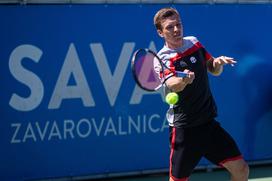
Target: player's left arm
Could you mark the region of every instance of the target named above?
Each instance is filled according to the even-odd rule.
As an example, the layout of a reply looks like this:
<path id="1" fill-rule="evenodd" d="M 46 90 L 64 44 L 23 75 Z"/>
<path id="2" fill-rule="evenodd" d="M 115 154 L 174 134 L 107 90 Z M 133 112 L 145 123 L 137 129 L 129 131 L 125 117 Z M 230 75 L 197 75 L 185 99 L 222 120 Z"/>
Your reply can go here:
<path id="1" fill-rule="evenodd" d="M 216 58 L 212 57 L 207 61 L 206 60 L 207 66 L 207 68 L 210 73 L 216 76 L 219 76 L 223 71 L 223 66 L 227 64 L 231 64 L 232 66 L 236 63 L 238 63 L 233 59 L 235 58 L 224 56 L 220 56 Z"/>

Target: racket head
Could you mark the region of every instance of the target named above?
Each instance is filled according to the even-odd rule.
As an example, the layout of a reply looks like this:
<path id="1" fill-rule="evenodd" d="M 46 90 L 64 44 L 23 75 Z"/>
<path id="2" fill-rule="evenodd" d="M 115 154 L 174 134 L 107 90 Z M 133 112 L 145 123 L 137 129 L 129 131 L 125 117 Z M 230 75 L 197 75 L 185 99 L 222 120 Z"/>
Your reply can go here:
<path id="1" fill-rule="evenodd" d="M 151 50 L 145 49 L 138 49 L 134 54 L 132 59 L 131 66 L 134 78 L 138 86 L 147 91 L 155 91 L 159 89 L 162 86 L 163 82 L 163 66 L 161 61 L 157 55 L 153 52 Z"/>

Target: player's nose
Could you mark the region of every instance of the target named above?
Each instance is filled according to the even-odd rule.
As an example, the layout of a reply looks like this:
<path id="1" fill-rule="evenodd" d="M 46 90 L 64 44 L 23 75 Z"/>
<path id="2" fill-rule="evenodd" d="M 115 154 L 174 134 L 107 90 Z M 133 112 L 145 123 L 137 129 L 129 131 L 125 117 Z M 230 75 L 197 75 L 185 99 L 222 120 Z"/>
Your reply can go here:
<path id="1" fill-rule="evenodd" d="M 174 31 L 177 32 L 181 29 L 177 26 L 174 26 Z"/>

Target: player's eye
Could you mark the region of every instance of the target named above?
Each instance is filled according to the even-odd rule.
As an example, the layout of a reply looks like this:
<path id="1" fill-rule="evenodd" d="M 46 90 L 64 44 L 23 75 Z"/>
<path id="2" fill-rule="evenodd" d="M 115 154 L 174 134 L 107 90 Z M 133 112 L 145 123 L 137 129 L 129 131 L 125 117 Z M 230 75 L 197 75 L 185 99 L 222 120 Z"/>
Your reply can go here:
<path id="1" fill-rule="evenodd" d="M 174 29 L 172 28 L 175 26 L 170 25 L 165 28 L 168 30 Z"/>

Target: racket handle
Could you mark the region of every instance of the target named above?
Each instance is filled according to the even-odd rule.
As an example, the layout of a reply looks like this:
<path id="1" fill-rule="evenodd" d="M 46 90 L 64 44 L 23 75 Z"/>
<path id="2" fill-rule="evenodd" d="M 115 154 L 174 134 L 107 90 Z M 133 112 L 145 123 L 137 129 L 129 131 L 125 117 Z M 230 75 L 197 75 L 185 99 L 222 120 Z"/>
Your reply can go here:
<path id="1" fill-rule="evenodd" d="M 188 77 L 188 73 L 183 72 L 179 71 L 176 71 L 176 76 L 179 77 Z"/>

